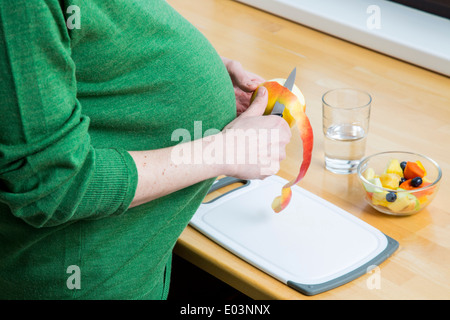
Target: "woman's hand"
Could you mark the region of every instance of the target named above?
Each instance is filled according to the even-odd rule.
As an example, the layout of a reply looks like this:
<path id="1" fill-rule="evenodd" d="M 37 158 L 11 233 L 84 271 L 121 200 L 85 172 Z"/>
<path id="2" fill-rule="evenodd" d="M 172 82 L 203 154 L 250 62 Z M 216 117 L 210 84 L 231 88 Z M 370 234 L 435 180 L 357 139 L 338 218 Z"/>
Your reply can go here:
<path id="1" fill-rule="evenodd" d="M 226 162 L 224 168 L 225 174 L 231 176 L 243 179 L 262 179 L 275 174 L 279 171 L 281 161 L 286 158 L 286 151 L 285 149 L 291 138 L 291 131 L 287 122 L 281 117 L 273 115 L 263 115 L 267 104 L 268 94 L 266 88 L 261 87 L 258 91 L 255 99 L 246 111 L 226 126 L 222 132 L 226 156 L 232 155 L 230 164 Z M 229 141 L 235 141 L 235 143 L 229 143 Z"/>
<path id="2" fill-rule="evenodd" d="M 291 132 L 288 124 L 283 118 L 273 115 L 262 116 L 267 105 L 268 94 L 265 88 L 261 87 L 255 99 L 245 112 L 231 122 L 219 133 L 195 141 L 187 142 L 189 150 L 204 152 L 207 154 L 200 154 L 200 160 L 205 160 L 198 164 L 194 161 L 178 163 L 174 163 L 173 152 L 178 146 L 146 151 L 129 151 L 135 162 L 139 177 L 137 189 L 131 207 L 156 199 L 206 179 L 222 175 L 226 175 L 244 179 L 263 179 L 278 172 L 281 162 L 286 156 L 285 148 L 291 137 Z M 209 161 L 211 154 L 211 150 L 215 150 L 219 156 L 216 161 Z"/>
<path id="3" fill-rule="evenodd" d="M 222 57 L 222 60 L 229 74 L 232 81 L 235 93 L 236 98 L 237 116 L 246 111 L 250 104 L 250 99 L 252 94 L 260 84 L 264 82 L 265 80 L 259 76 L 250 72 L 246 71 L 239 62 Z"/>

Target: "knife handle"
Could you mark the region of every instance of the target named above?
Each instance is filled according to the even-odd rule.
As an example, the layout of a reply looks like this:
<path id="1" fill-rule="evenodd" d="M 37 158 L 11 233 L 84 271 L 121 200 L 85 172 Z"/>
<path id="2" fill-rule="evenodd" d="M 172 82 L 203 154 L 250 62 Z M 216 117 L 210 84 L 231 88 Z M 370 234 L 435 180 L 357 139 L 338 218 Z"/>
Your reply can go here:
<path id="1" fill-rule="evenodd" d="M 203 205 L 209 204 L 235 191 L 250 185 L 251 181 L 249 180 L 242 179 L 231 177 L 224 177 L 214 182 L 207 194 L 209 194 L 214 191 L 218 190 L 234 183 L 243 183 L 243 185 L 238 187 L 223 194 L 207 202 L 203 203 Z"/>
<path id="2" fill-rule="evenodd" d="M 239 182 L 245 184 L 241 187 L 243 187 L 249 184 L 250 182 L 249 180 L 241 179 L 233 177 L 225 177 L 215 181 L 208 192 L 208 194 L 212 192 L 232 184 L 235 183 Z M 239 189 L 240 188 L 236 188 L 227 193 L 229 193 L 235 190 Z"/>

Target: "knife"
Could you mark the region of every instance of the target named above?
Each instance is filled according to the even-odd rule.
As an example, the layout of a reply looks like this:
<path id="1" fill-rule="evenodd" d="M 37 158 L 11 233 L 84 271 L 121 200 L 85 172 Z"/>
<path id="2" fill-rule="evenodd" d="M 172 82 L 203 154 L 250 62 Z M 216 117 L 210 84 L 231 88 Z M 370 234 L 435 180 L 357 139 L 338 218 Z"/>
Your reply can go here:
<path id="1" fill-rule="evenodd" d="M 294 68 L 291 73 L 287 79 L 284 84 L 284 87 L 292 91 L 295 82 L 296 74 L 296 68 Z M 285 105 L 280 103 L 277 101 L 275 104 L 271 113 L 273 115 L 283 116 L 283 112 L 285 108 Z"/>

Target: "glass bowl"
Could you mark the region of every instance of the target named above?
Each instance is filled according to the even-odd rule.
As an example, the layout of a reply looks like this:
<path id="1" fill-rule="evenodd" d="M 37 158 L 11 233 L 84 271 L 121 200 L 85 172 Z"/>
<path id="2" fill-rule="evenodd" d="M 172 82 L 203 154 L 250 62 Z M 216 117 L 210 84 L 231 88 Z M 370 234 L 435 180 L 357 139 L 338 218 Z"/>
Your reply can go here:
<path id="1" fill-rule="evenodd" d="M 378 211 L 387 214 L 399 216 L 405 216 L 417 213 L 427 206 L 434 198 L 438 190 L 442 174 L 441 168 L 435 161 L 428 157 L 417 153 L 409 152 L 389 151 L 375 154 L 362 159 L 357 168 L 357 175 L 364 189 L 366 202 Z M 404 169 L 402 162 L 408 163 L 408 169 Z M 418 175 L 420 179 L 416 178 Z"/>

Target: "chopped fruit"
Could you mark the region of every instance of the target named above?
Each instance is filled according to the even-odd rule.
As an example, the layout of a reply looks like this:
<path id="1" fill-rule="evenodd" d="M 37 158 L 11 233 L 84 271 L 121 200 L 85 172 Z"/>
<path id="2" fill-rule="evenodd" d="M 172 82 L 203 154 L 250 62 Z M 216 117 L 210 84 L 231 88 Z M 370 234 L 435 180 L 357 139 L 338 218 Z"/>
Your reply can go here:
<path id="1" fill-rule="evenodd" d="M 365 184 L 366 191 L 371 193 L 374 192 L 380 192 L 382 187 L 383 187 L 381 183 L 380 178 L 373 178 L 368 180 L 371 184 L 375 185 L 376 187 L 373 186 L 368 184 Z"/>
<path id="2" fill-rule="evenodd" d="M 386 201 L 391 202 L 392 202 L 396 201 L 397 197 L 397 194 L 394 192 L 388 192 L 386 195 Z"/>
<path id="3" fill-rule="evenodd" d="M 406 213 L 408 211 L 413 210 L 416 206 L 416 202 L 417 200 L 415 196 L 408 193 L 399 193 L 399 195 L 396 201 L 391 203 L 389 203 L 387 207 L 394 212 L 399 213 L 397 212 L 402 212 Z"/>
<path id="4" fill-rule="evenodd" d="M 401 188 L 405 190 L 411 190 L 415 188 L 411 185 L 411 180 L 413 179 L 408 179 L 410 180 L 406 180 L 399 185 L 399 188 Z"/>
<path id="5" fill-rule="evenodd" d="M 402 161 L 400 164 L 402 170 L 404 171 L 405 168 L 407 163 L 406 161 Z"/>
<path id="6" fill-rule="evenodd" d="M 386 173 L 393 173 L 399 175 L 402 179 L 404 175 L 403 173 L 403 170 L 400 165 L 400 162 L 396 159 L 391 159 L 386 170 Z"/>
<path id="7" fill-rule="evenodd" d="M 427 178 L 425 168 L 420 161 L 400 161 L 396 159 L 391 159 L 388 164 L 384 173 L 378 176 L 373 168 L 367 168 L 363 175 L 367 182 L 363 182 L 366 192 L 366 200 L 374 206 L 381 206 L 394 213 L 403 214 L 410 214 L 418 211 L 429 203 L 433 197 L 431 196 L 437 188 L 433 187 L 425 188 L 434 182 Z"/>
<path id="8" fill-rule="evenodd" d="M 425 181 L 425 179 L 421 179 L 423 180 L 421 185 L 418 187 L 414 187 L 411 182 L 412 182 L 412 179 L 408 179 L 410 180 L 407 180 L 400 185 L 399 188 L 406 190 L 414 191 L 416 189 L 423 188 L 431 184 L 431 183 L 429 180 Z M 421 197 L 422 195 L 426 195 L 431 194 L 434 192 L 434 188 L 431 188 L 427 190 L 419 191 L 415 192 L 415 194 L 417 197 Z"/>
<path id="9" fill-rule="evenodd" d="M 423 182 L 421 177 L 416 177 L 412 179 L 411 180 L 411 186 L 413 187 L 417 187 L 421 186 L 422 182 Z"/>
<path id="10" fill-rule="evenodd" d="M 399 182 L 401 178 L 398 174 L 394 173 L 385 173 L 380 175 L 380 178 L 379 178 L 383 187 L 386 188 L 394 190 L 399 186 Z"/>
<path id="11" fill-rule="evenodd" d="M 387 207 L 389 203 L 386 199 L 386 195 L 387 193 L 386 191 L 383 191 L 379 192 L 374 192 L 372 196 L 372 203 L 375 205 L 379 205 Z"/>
<path id="12" fill-rule="evenodd" d="M 427 173 L 422 163 L 418 160 L 417 162 L 416 160 L 417 165 L 423 170 L 424 174 L 425 177 Z"/>
<path id="13" fill-rule="evenodd" d="M 419 202 L 419 204 L 423 204 L 427 202 L 428 200 L 428 199 L 427 195 L 422 195 L 424 196 L 417 197 L 417 199 Z"/>
<path id="14" fill-rule="evenodd" d="M 375 172 L 373 168 L 369 168 L 365 171 L 364 171 L 363 175 L 366 180 L 369 180 L 375 178 Z"/>
<path id="15" fill-rule="evenodd" d="M 422 179 L 421 178 L 422 182 L 418 187 L 415 187 L 412 183 L 412 181 L 415 179 L 409 179 L 400 184 L 399 188 L 401 188 L 407 190 L 412 190 L 425 187 L 431 184 L 431 182 L 427 181 L 425 181 Z"/>
<path id="16" fill-rule="evenodd" d="M 415 162 L 408 161 L 405 167 L 404 172 L 404 177 L 407 179 L 412 179 L 416 177 L 418 177 L 423 178 L 425 174 L 425 171 Z"/>

